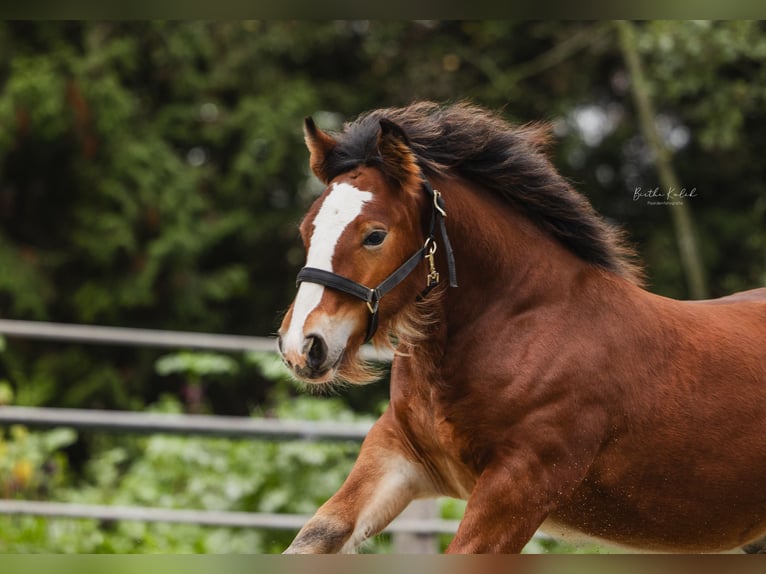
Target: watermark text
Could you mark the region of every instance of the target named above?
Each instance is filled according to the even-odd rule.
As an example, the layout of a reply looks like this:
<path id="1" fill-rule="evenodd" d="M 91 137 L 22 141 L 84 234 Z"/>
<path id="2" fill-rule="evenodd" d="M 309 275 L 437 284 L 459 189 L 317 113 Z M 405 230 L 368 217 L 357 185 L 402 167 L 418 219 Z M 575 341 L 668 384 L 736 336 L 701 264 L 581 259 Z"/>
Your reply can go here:
<path id="1" fill-rule="evenodd" d="M 659 187 L 645 189 L 641 187 L 635 187 L 633 194 L 633 201 L 645 200 L 648 205 L 678 205 L 689 199 L 698 197 L 699 195 L 696 187 L 690 188 L 676 188 L 672 186 L 666 189 Z"/>

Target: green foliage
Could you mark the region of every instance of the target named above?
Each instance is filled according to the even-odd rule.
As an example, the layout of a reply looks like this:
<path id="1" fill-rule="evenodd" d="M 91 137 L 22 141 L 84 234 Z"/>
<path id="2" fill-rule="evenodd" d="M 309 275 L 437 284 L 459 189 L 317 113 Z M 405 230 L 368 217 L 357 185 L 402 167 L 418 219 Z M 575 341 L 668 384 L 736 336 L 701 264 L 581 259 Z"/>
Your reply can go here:
<path id="1" fill-rule="evenodd" d="M 182 372 L 197 379 L 206 375 L 231 374 L 238 372 L 238 363 L 231 357 L 224 355 L 212 353 L 202 353 L 182 352 L 161 357 L 156 361 L 156 369 L 159 375 L 165 375 Z"/>
<path id="2" fill-rule="evenodd" d="M 212 439 L 163 435 L 141 436 L 99 435 L 91 437 L 90 456 L 81 472 L 69 472 L 67 449 L 78 437 L 69 429 L 33 433 L 21 426 L 12 426 L 0 440 L 0 492 L 4 498 L 41 499 L 90 504 L 232 511 L 310 514 L 337 490 L 350 470 L 360 447 L 356 442 L 322 442 Z M 295 532 L 124 521 L 105 523 L 92 520 L 50 519 L 0 516 L 0 552 L 133 553 L 272 553 L 284 550 Z M 353 413 L 340 398 L 326 399 L 302 396 L 285 401 L 290 386 L 283 367 L 278 367 L 273 354 L 252 353 L 249 359 L 277 384 L 269 416 L 288 419 L 372 422 L 372 416 Z M 229 357 L 208 353 L 176 353 L 159 358 L 156 363 L 157 371 L 166 375 L 180 373 L 200 384 L 211 377 L 236 372 L 239 364 Z M 176 398 L 166 395 L 148 409 L 153 412 L 180 413 L 185 408 Z M 369 551 L 386 549 L 386 536 L 370 544 Z M 13 391 L 0 384 L 0 391 L 11 401 Z"/>
<path id="3" fill-rule="evenodd" d="M 766 280 L 765 254 L 766 246 L 764 199 L 766 195 L 766 173 L 760 160 L 765 139 L 766 69 L 766 42 L 763 23 L 754 21 L 692 21 L 686 22 L 654 21 L 637 28 L 638 47 L 645 60 L 656 106 L 660 114 L 658 125 L 670 141 L 680 130 L 688 133 L 689 142 L 675 153 L 674 162 L 683 186 L 698 189 L 699 199 L 690 204 L 702 246 L 702 253 L 715 296 L 764 285 Z M 647 232 L 647 258 L 656 290 L 680 297 L 686 294 L 677 284 L 679 273 L 675 247 L 671 244 L 657 251 L 651 250 L 671 232 L 664 226 Z"/>
<path id="4" fill-rule="evenodd" d="M 227 510 L 310 514 L 336 491 L 349 471 L 360 446 L 356 442 L 320 443 L 209 439 L 157 435 L 146 438 L 128 438 L 103 437 L 100 447 L 87 464 L 84 475 L 75 481 L 61 482 L 62 471 L 45 481 L 47 496 L 65 502 L 191 509 Z M 93 552 L 197 552 L 206 553 L 279 552 L 287 546 L 294 533 L 245 529 L 125 522 L 107 525 L 88 520 L 52 520 L 43 528 L 41 519 L 0 517 L 0 551 Z M 25 498 L 40 490 L 43 465 L 56 451 L 72 442 L 74 434 L 64 429 L 41 434 L 29 433 L 21 427 L 12 427 L 10 441 L 0 443 L 3 454 L 0 475 L 16 477 L 3 488 L 17 488 L 14 492 Z M 276 412 L 280 417 L 323 420 L 371 420 L 351 414 L 341 400 L 301 397 L 292 402 L 280 405 Z M 156 408 L 163 411 L 179 411 L 180 404 L 166 397 Z M 23 480 L 23 489 L 13 486 Z"/>
<path id="5" fill-rule="evenodd" d="M 337 444 L 273 443 L 261 441 L 230 441 L 222 439 L 190 439 L 178 437 L 153 436 L 140 444 L 141 457 L 124 469 L 129 454 L 125 447 L 118 446 L 106 451 L 89 464 L 87 475 L 88 486 L 78 488 L 72 495 L 76 501 L 134 505 L 148 505 L 173 508 L 201 508 L 215 510 L 244 510 L 266 512 L 311 512 L 333 492 L 348 471 L 358 448 L 355 444 Z M 110 545 L 124 537 L 122 552 L 152 552 L 151 544 L 161 551 L 226 552 L 275 552 L 285 548 L 291 533 L 239 531 L 233 530 L 222 541 L 219 529 L 187 528 L 183 538 L 178 534 L 161 542 L 163 527 L 149 524 L 140 525 L 120 524 L 110 537 Z M 102 551 L 99 546 L 90 551 Z"/>
<path id="6" fill-rule="evenodd" d="M 5 87 L 0 94 L 0 167 L 3 204 L 0 214 L 0 314 L 12 317 L 153 327 L 257 333 L 271 332 L 276 309 L 285 306 L 290 294 L 283 256 L 295 242 L 296 196 L 307 178 L 300 125 L 302 117 L 317 106 L 313 84 L 278 67 L 259 65 L 262 48 L 244 25 L 229 23 L 70 23 L 2 23 L 3 32 L 15 49 L 0 55 Z M 89 361 L 121 378 L 134 397 L 95 392 L 89 402 L 127 408 L 132 400 L 151 401 L 153 372 L 115 369 L 117 351 L 106 350 Z M 46 386 L 34 373 L 38 365 L 31 355 L 15 361 L 13 383 L 19 387 L 35 378 L 35 387 Z M 65 405 L 58 389 L 31 397 L 35 400 Z M 45 372 L 45 379 L 72 380 L 72 371 Z M 249 73 L 247 69 L 273 72 L 269 77 Z M 292 42 L 275 47 L 290 54 Z"/>
<path id="7" fill-rule="evenodd" d="M 725 22 L 697 21 L 683 22 L 657 21 L 649 23 L 638 37 L 638 47 L 648 57 L 655 95 L 662 102 L 673 105 L 684 105 L 683 118 L 693 126 L 700 145 L 708 151 L 727 150 L 740 146 L 749 135 L 744 125 L 747 117 L 763 108 L 766 98 L 766 70 L 762 64 L 766 59 L 766 37 L 761 23 L 754 21 L 739 21 Z"/>
<path id="8" fill-rule="evenodd" d="M 13 425 L 6 429 L 0 429 L 0 493 L 2 498 L 35 499 L 45 498 L 66 482 L 67 476 L 67 459 L 60 450 L 76 441 L 76 434 L 71 429 L 61 428 L 45 432 L 31 432 L 23 425 Z"/>
<path id="9" fill-rule="evenodd" d="M 14 293 L 9 303 L 9 311 L 15 316 L 26 316 L 37 319 L 45 317 L 45 308 L 53 293 L 52 287 L 47 283 L 41 270 L 40 262 L 34 254 L 12 246 L 10 241 L 3 236 L 2 230 L 0 230 L 0 267 L 3 271 L 0 275 L 0 293 Z"/>
<path id="10" fill-rule="evenodd" d="M 12 387 L 8 382 L 4 380 L 0 380 L 0 406 L 10 405 L 13 401 L 14 397 L 14 393 Z M 0 338 L 0 343 L 2 340 Z"/>

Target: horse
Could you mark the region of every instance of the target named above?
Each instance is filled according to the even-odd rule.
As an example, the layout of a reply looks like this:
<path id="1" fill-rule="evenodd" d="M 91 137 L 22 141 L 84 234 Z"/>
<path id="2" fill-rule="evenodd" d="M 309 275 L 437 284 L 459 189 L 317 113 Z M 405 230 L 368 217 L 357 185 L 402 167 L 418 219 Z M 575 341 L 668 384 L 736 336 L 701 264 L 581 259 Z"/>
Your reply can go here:
<path id="1" fill-rule="evenodd" d="M 498 113 L 467 102 L 445 104 L 426 101 L 365 112 L 336 132 L 322 131 L 309 116 L 303 125 L 312 171 L 327 187 L 309 209 L 298 228 L 307 252 L 295 298 L 283 317 L 278 336 L 279 353 L 295 377 L 316 390 L 369 382 L 375 375 L 358 356 L 362 343 L 393 347 L 389 405 L 371 429 L 345 482 L 300 530 L 284 553 L 348 553 L 380 531 L 414 499 L 444 496 L 467 500 L 465 512 L 447 553 L 519 553 L 539 528 L 554 537 L 583 536 L 623 548 L 662 552 L 719 552 L 742 547 L 766 534 L 766 287 L 708 301 L 677 301 L 646 290 L 641 266 L 623 231 L 598 214 L 587 199 L 556 171 L 549 156 L 550 130 L 543 123 L 511 124 Z"/>

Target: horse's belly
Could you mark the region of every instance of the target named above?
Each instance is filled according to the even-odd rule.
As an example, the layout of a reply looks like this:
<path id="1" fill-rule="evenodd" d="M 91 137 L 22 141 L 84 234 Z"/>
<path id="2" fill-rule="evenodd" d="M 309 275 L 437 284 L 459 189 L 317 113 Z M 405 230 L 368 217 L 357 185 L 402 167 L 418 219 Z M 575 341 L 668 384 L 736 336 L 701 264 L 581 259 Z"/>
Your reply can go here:
<path id="1" fill-rule="evenodd" d="M 571 502 L 553 512 L 541 529 L 551 536 L 574 541 L 596 539 L 613 545 L 651 552 L 721 552 L 737 548 L 762 536 L 766 530 L 766 501 L 762 493 L 754 493 L 749 501 L 741 499 L 736 502 L 731 499 L 720 501 L 679 495 L 679 491 L 669 491 L 635 488 L 622 489 L 620 493 L 609 493 L 586 484 L 576 493 Z"/>

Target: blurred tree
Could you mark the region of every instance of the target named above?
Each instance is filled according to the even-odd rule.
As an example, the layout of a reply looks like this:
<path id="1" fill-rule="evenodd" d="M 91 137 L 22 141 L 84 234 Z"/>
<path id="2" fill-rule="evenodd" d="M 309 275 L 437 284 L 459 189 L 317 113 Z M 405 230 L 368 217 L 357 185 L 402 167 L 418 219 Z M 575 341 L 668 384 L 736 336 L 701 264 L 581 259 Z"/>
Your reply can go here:
<path id="1" fill-rule="evenodd" d="M 150 23 L 8 23 L 2 31 L 11 49 L 5 53 L 0 68 L 4 87 L 0 103 L 0 170 L 0 264 L 10 272 L 0 274 L 0 314 L 21 318 L 266 334 L 274 330 L 275 312 L 286 304 L 293 285 L 286 253 L 295 248 L 294 224 L 300 212 L 296 190 L 304 189 L 307 177 L 299 118 L 316 107 L 314 88 L 282 61 L 298 56 L 292 43 L 276 42 L 282 34 L 264 29 L 260 24 Z M 48 401 L 71 402 L 72 370 L 48 375 L 63 379 L 61 387 L 45 396 Z M 104 351 L 102 361 L 119 369 L 135 362 L 134 351 Z M 146 400 L 152 373 L 144 368 L 128 373 L 139 397 Z M 125 403 L 105 386 L 90 398 L 102 404 Z M 32 363 L 15 371 L 31 373 Z"/>
<path id="2" fill-rule="evenodd" d="M 651 152 L 663 190 L 672 195 L 682 193 L 682 188 L 672 164 L 672 158 L 669 148 L 660 135 L 655 121 L 656 115 L 652 99 L 645 75 L 643 64 L 637 49 L 635 32 L 631 23 L 626 21 L 618 21 L 617 26 L 622 50 L 630 77 L 631 90 L 633 94 L 637 113 L 643 135 Z M 684 270 L 691 297 L 702 300 L 707 297 L 708 292 L 704 269 L 699 251 L 697 238 L 690 209 L 686 201 L 667 201 L 675 228 L 680 260 Z"/>
<path id="3" fill-rule="evenodd" d="M 704 262 L 709 274 L 711 295 L 715 296 L 766 284 L 766 167 L 761 160 L 766 136 L 766 65 L 766 24 L 755 21 L 733 21 L 721 22 L 699 21 L 680 22 L 658 21 L 645 23 L 636 28 L 638 48 L 647 64 L 647 73 L 658 112 L 657 125 L 670 145 L 676 148 L 674 162 L 683 186 L 697 189 L 699 197 L 693 206 Z"/>

